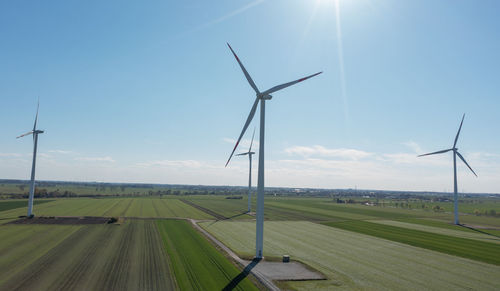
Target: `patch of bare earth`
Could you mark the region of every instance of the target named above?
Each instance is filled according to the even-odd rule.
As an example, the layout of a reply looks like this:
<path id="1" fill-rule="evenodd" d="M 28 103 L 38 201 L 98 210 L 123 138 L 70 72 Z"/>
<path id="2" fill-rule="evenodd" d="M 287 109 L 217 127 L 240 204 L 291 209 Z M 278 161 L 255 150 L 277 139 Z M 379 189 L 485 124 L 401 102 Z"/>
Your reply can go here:
<path id="1" fill-rule="evenodd" d="M 99 217 L 83 216 L 79 217 L 55 216 L 41 216 L 39 217 L 27 218 L 23 218 L 9 222 L 8 224 L 43 224 L 66 225 L 91 224 L 105 224 L 109 222 L 111 218 L 109 217 Z"/>

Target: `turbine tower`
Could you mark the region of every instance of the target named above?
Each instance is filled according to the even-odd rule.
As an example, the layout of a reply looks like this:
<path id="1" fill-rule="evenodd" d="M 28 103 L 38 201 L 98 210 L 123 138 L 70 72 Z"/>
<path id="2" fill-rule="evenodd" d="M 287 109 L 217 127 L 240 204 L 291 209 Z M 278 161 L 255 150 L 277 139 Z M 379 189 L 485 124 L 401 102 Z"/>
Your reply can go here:
<path id="1" fill-rule="evenodd" d="M 454 141 L 453 147 L 449 149 L 439 151 L 420 155 L 418 157 L 437 154 L 445 153 L 451 151 L 453 151 L 453 155 L 454 177 L 454 224 L 457 225 L 459 224 L 458 215 L 458 204 L 457 181 L 456 157 L 457 156 L 463 161 L 476 177 L 477 177 L 477 175 L 469 165 L 464 158 L 458 151 L 457 147 L 456 146 L 461 129 L 465 115 L 466 114 L 464 114 Z"/>
<path id="2" fill-rule="evenodd" d="M 30 218 L 34 216 L 32 212 L 33 206 L 33 201 L 35 189 L 35 172 L 36 160 L 37 148 L 38 134 L 40 134 L 44 132 L 43 130 L 37 130 L 37 127 L 36 129 L 38 114 L 39 104 L 38 102 L 37 109 L 33 130 L 30 131 L 17 137 L 18 138 L 20 138 L 28 135 L 33 134 L 34 149 L 33 150 L 33 157 L 31 175 L 30 190 L 29 194 L 28 207 L 27 217 Z"/>
<path id="3" fill-rule="evenodd" d="M 265 101 L 273 98 L 270 94 L 290 86 L 308 79 L 322 73 L 322 71 L 297 80 L 279 85 L 273 87 L 261 93 L 252 79 L 238 57 L 229 44 L 227 44 L 237 61 L 251 87 L 253 88 L 256 94 L 256 98 L 239 137 L 233 150 L 226 164 L 226 168 L 231 159 L 241 139 L 254 116 L 258 105 L 260 101 L 260 122 L 259 155 L 258 174 L 257 197 L 256 222 L 256 253 L 255 257 L 258 259 L 262 259 L 263 243 L 263 233 L 264 211 L 264 141 L 265 131 L 264 133 L 265 125 Z"/>
<path id="4" fill-rule="evenodd" d="M 237 154 L 237 156 L 241 156 L 248 155 L 249 159 L 249 177 L 248 196 L 248 208 L 247 212 L 250 213 L 251 211 L 251 184 L 252 164 L 252 155 L 256 153 L 251 151 L 254 137 L 255 131 L 255 127 L 254 129 L 251 142 L 250 147 L 248 151 L 243 153 Z"/>

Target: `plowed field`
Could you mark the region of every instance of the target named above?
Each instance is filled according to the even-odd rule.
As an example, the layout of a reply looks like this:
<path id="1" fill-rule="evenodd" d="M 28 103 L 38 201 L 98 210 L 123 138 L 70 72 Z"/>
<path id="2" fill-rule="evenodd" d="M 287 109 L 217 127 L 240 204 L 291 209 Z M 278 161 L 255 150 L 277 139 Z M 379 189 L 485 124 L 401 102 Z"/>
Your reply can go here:
<path id="1" fill-rule="evenodd" d="M 175 281 L 169 269 L 167 257 L 154 221 L 140 220 L 131 220 L 124 224 L 120 225 L 83 226 L 68 228 L 74 231 L 64 239 L 56 242 L 54 247 L 48 250 L 39 250 L 45 253 L 33 261 L 17 266 L 16 271 L 6 276 L 4 282 L 0 281 L 0 290 L 175 290 Z M 2 234 L 4 229 L 14 227 L 24 240 L 35 239 L 28 234 L 33 230 L 32 226 L 24 226 L 2 226 Z M 14 262 L 3 264 L 3 257 L 0 263 L 0 278 L 4 277 L 4 271 L 8 271 Z M 23 244 L 10 245 L 8 251 L 16 253 L 18 249 L 27 250 Z M 66 226 L 42 226 L 55 233 L 60 228 Z M 0 234 L 0 239 L 5 238 Z"/>

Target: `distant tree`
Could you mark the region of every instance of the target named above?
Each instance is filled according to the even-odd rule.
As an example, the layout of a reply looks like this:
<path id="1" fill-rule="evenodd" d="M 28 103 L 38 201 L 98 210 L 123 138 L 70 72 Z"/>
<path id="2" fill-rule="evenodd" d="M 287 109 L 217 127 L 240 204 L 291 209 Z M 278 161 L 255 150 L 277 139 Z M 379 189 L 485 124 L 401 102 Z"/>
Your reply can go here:
<path id="1" fill-rule="evenodd" d="M 478 209 L 474 209 L 473 213 L 475 214 L 473 215 L 479 216 L 480 215 L 480 211 Z"/>
<path id="2" fill-rule="evenodd" d="M 489 212 L 489 215 L 492 216 L 496 216 L 496 211 L 493 209 L 492 208 Z"/>
<path id="3" fill-rule="evenodd" d="M 442 208 L 438 205 L 435 205 L 435 207 L 434 205 L 432 209 L 436 212 L 438 212 L 444 209 Z"/>

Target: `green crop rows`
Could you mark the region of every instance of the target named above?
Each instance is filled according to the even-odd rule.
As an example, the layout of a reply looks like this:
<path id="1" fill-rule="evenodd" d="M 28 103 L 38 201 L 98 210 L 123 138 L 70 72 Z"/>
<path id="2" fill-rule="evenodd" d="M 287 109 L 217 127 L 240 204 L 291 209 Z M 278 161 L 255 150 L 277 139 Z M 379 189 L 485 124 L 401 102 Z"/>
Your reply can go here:
<path id="1" fill-rule="evenodd" d="M 186 221 L 174 220 L 163 220 L 157 222 L 177 280 L 178 285 L 181 290 L 220 290 L 227 286 L 235 278 L 239 275 L 240 271 L 233 265 L 220 253 Z M 234 290 L 259 290 L 246 278 L 238 284 Z"/>
<path id="2" fill-rule="evenodd" d="M 449 254 L 493 264 L 500 265 L 500 245 L 486 242 L 450 236 L 418 230 L 363 221 L 345 221 L 343 222 L 334 222 L 324 223 L 326 225 L 342 229 L 361 233 L 403 243 L 414 246 L 424 248 Z"/>

